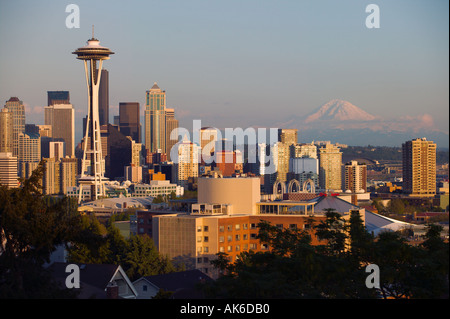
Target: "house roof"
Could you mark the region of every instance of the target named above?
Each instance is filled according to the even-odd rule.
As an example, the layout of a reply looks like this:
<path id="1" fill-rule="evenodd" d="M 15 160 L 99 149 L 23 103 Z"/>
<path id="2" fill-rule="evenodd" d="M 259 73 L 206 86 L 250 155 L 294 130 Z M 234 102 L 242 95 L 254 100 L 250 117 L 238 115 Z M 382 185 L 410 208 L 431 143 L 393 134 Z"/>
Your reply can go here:
<path id="1" fill-rule="evenodd" d="M 171 291 L 175 293 L 171 297 L 177 299 L 191 299 L 202 298 L 203 295 L 196 285 L 214 280 L 199 270 L 195 269 L 186 271 L 176 272 L 160 275 L 148 276 L 144 276 L 136 281 L 145 280 L 156 287 L 162 289 L 166 291 Z"/>
<path id="2" fill-rule="evenodd" d="M 121 272 L 121 274 L 132 290 L 134 291 L 134 287 L 125 274 L 119 265 L 107 264 L 80 264 L 72 263 L 79 266 L 80 270 L 80 285 L 81 289 L 78 297 L 82 299 L 87 298 L 95 298 L 102 299 L 106 298 L 106 288 L 108 285 L 114 278 L 117 272 Z M 62 287 L 65 287 L 65 281 L 69 273 L 66 272 L 66 268 L 70 263 L 56 262 L 51 264 L 48 269 L 50 270 L 53 277 Z"/>

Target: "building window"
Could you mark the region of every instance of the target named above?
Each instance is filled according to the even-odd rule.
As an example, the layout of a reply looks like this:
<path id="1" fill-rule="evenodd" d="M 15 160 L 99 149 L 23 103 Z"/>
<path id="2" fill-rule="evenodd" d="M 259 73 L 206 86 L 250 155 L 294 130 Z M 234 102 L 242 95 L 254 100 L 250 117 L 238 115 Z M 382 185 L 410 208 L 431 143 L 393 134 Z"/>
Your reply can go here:
<path id="1" fill-rule="evenodd" d="M 204 232 L 208 232 L 209 229 L 208 226 L 204 226 L 204 230 L 203 228 Z"/>
<path id="2" fill-rule="evenodd" d="M 201 236 L 197 236 L 197 242 L 201 242 L 202 241 L 202 237 Z"/>
<path id="3" fill-rule="evenodd" d="M 236 224 L 235 226 L 235 230 L 240 230 L 240 224 Z"/>
<path id="4" fill-rule="evenodd" d="M 201 226 L 197 226 L 197 232 L 201 232 L 202 231 L 202 227 Z"/>
<path id="5" fill-rule="evenodd" d="M 208 236 L 204 236 L 204 242 L 208 242 L 209 241 L 209 237 Z"/>
<path id="6" fill-rule="evenodd" d="M 224 226 L 219 226 L 219 232 L 224 232 Z"/>
<path id="7" fill-rule="evenodd" d="M 219 242 L 222 243 L 224 242 L 224 236 L 220 236 L 219 238 Z"/>
<path id="8" fill-rule="evenodd" d="M 235 240 L 238 241 L 240 240 L 240 235 L 238 234 L 236 235 L 235 236 Z"/>
<path id="9" fill-rule="evenodd" d="M 232 241 L 232 237 L 230 234 L 228 237 L 227 235 L 227 240 L 228 242 Z"/>
<path id="10" fill-rule="evenodd" d="M 227 231 L 232 231 L 232 225 L 227 225 Z"/>

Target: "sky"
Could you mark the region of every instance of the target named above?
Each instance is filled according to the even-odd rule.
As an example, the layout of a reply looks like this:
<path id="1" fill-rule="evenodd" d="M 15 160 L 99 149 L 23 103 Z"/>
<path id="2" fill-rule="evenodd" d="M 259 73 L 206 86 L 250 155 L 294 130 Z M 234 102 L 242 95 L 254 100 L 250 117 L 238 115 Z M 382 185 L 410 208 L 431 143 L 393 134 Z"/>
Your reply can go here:
<path id="1" fill-rule="evenodd" d="M 4 102 L 15 95 L 26 104 L 26 123 L 44 124 L 44 107 L 47 102 L 47 91 L 68 90 L 76 112 L 76 143 L 81 139 L 82 118 L 87 112 L 87 93 L 83 63 L 71 53 L 92 37 L 92 24 L 97 40 L 116 53 L 102 65 L 109 71 L 110 93 L 110 121 L 117 114 L 119 102 L 139 102 L 142 115 L 145 107 L 145 93 L 156 82 L 167 94 L 167 107 L 173 108 L 181 126 L 190 129 L 194 119 L 200 119 L 203 126 L 242 128 L 254 126 L 270 127 L 294 117 L 305 116 L 332 99 L 344 99 L 373 115 L 389 119 L 407 116 L 414 118 L 426 116 L 439 129 L 449 134 L 449 2 L 445 0 L 238 0 L 161 0 L 157 1 L 55 0 L 0 0 L 0 99 Z M 72 3 L 78 5 L 80 12 L 80 28 L 66 28 L 66 6 Z M 366 28 L 366 7 L 374 3 L 380 8 L 380 28 Z"/>

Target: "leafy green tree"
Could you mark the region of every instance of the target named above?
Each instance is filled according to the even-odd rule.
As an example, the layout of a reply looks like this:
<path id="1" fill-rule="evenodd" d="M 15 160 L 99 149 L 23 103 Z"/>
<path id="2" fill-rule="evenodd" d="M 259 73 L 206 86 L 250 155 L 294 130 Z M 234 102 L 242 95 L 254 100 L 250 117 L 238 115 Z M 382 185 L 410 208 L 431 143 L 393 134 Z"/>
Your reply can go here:
<path id="1" fill-rule="evenodd" d="M 262 252 L 245 252 L 241 253 L 238 260 L 231 264 L 226 254 L 220 253 L 217 260 L 211 262 L 224 273 L 215 283 L 208 285 L 207 294 L 214 297 L 233 298 L 375 298 L 375 293 L 365 287 L 365 274 L 363 269 L 358 265 L 354 268 L 355 262 L 347 257 L 345 253 L 335 254 L 328 253 L 330 248 L 319 247 L 311 245 L 311 238 L 308 232 L 290 229 L 281 229 L 266 222 L 260 222 L 259 227 L 258 239 L 270 246 L 270 251 Z M 337 217 L 330 211 L 328 224 L 326 222 L 322 225 L 333 225 Z M 338 231 L 335 226 L 332 231 L 333 238 L 341 238 L 333 232 Z M 323 227 L 318 230 L 325 232 Z M 344 231 L 340 225 L 339 230 Z"/>
<path id="2" fill-rule="evenodd" d="M 106 228 L 93 216 L 82 216 L 82 227 L 68 247 L 68 261 L 74 263 L 107 263 L 108 261 L 109 249 L 106 237 Z"/>
<path id="3" fill-rule="evenodd" d="M 175 270 L 170 261 L 166 258 L 160 255 L 155 246 L 152 239 L 146 235 L 136 235 L 129 238 L 129 247 L 125 257 L 123 266 L 129 277 L 135 279 L 142 276 L 146 276 L 169 273 L 175 271 Z"/>
<path id="4" fill-rule="evenodd" d="M 43 267 L 44 263 L 49 262 L 50 255 L 57 247 L 73 240 L 81 228 L 81 220 L 76 208 L 76 203 L 67 197 L 59 199 L 51 199 L 42 195 L 41 182 L 45 167 L 41 162 L 29 179 L 21 180 L 22 184 L 20 188 L 8 189 L 4 186 L 0 186 L 0 297 L 9 298 L 46 298 L 57 296 L 61 298 L 69 296 L 52 283 L 50 275 Z"/>
<path id="5" fill-rule="evenodd" d="M 405 211 L 406 207 L 404 202 L 399 198 L 393 198 L 390 203 L 389 207 L 391 212 L 401 215 L 405 213 Z"/>

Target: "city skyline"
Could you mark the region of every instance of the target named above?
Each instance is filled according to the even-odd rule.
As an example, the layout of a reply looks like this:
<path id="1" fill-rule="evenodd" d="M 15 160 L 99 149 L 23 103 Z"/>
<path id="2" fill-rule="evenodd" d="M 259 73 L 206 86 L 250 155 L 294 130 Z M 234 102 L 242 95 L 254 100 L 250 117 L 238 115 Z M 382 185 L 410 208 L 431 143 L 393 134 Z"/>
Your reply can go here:
<path id="1" fill-rule="evenodd" d="M 66 5 L 55 1 L 40 2 L 19 1 L 0 4 L 0 39 L 9 44 L 0 61 L 0 96 L 5 102 L 14 95 L 24 102 L 27 124 L 44 124 L 44 111 L 48 91 L 69 91 L 75 111 L 76 144 L 80 143 L 83 117 L 88 113 L 82 71 L 69 53 L 89 38 L 94 23 L 96 35 L 104 45 L 115 48 L 116 57 L 106 68 L 109 72 L 110 124 L 114 115 L 118 115 L 120 102 L 135 101 L 145 106 L 145 93 L 156 81 L 167 93 L 167 107 L 175 110 L 180 127 L 192 128 L 192 120 L 201 119 L 204 125 L 216 127 L 272 127 L 293 117 L 305 116 L 332 99 L 347 100 L 369 113 L 390 120 L 402 119 L 410 122 L 426 120 L 430 127 L 444 132 L 448 140 L 448 3 L 417 1 L 379 1 L 381 25 L 379 29 L 368 29 L 365 25 L 367 4 L 359 1 L 320 1 L 312 3 L 301 1 L 245 1 L 241 3 L 193 1 L 187 3 L 178 1 L 154 2 L 132 1 L 133 5 L 122 3 L 91 2 L 77 1 L 80 11 L 80 29 L 70 29 L 65 26 Z M 19 12 L 23 22 L 12 29 L 8 27 Z M 300 142 L 311 142 L 303 139 L 302 128 L 298 126 Z M 144 107 L 141 107 L 141 127 L 143 123 Z M 438 147 L 449 147 L 440 141 Z M 30 47 L 35 50 L 33 55 L 29 54 Z M 377 144 L 367 139 L 366 144 Z"/>

